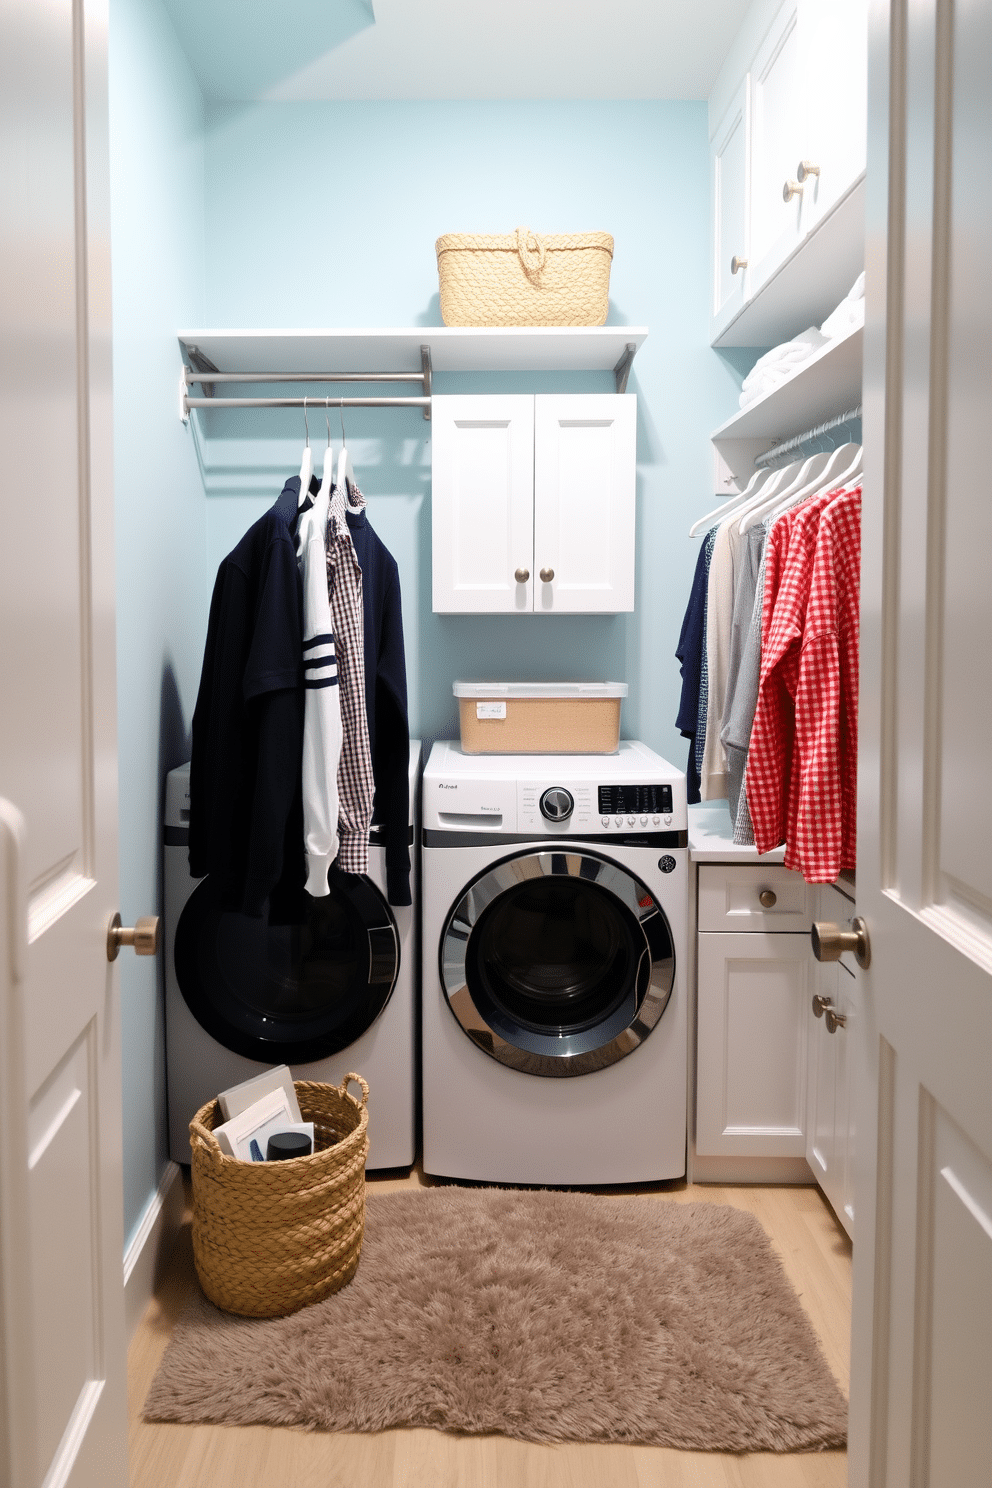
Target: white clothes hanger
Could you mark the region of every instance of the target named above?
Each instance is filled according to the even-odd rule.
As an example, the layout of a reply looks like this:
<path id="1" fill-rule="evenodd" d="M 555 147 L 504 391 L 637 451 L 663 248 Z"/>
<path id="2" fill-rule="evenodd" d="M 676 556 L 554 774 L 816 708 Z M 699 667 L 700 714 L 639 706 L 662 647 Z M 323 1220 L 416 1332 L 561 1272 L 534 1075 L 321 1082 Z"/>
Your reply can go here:
<path id="1" fill-rule="evenodd" d="M 309 438 L 309 431 L 307 415 L 307 398 L 304 397 L 303 403 L 306 431 L 306 442 L 303 454 L 300 472 L 300 488 L 298 500 L 298 509 L 302 507 L 309 493 L 309 489 L 313 468 L 313 458 Z"/>
<path id="2" fill-rule="evenodd" d="M 343 399 L 339 404 L 339 409 L 341 421 L 342 441 L 342 447 L 339 453 L 335 478 L 335 484 L 342 492 L 346 500 L 348 499 L 348 484 L 352 479 L 352 471 L 349 453 L 347 448 L 345 431 L 343 419 Z"/>
<path id="3" fill-rule="evenodd" d="M 327 442 L 324 459 L 321 484 L 317 500 L 317 503 L 329 501 L 330 490 L 333 480 L 333 458 L 328 415 L 329 399 L 325 399 L 325 421 L 327 429 Z"/>
<path id="4" fill-rule="evenodd" d="M 831 457 L 831 452 L 819 452 L 803 461 L 794 479 L 774 494 L 772 500 L 753 507 L 742 519 L 739 530 L 742 535 L 771 514 L 786 510 L 795 503 L 814 493 Z"/>
<path id="5" fill-rule="evenodd" d="M 693 523 L 689 530 L 688 537 L 694 537 L 699 535 L 716 521 L 731 512 L 732 509 L 756 492 L 759 483 L 763 485 L 772 472 L 765 469 L 759 469 L 752 476 L 744 490 L 736 493 L 716 509 Z"/>
<path id="6" fill-rule="evenodd" d="M 768 498 L 792 482 L 799 468 L 799 462 L 790 462 L 787 466 L 772 470 L 766 482 L 740 507 L 731 514 L 730 520 L 734 521 L 748 513 L 753 507 L 765 504 Z"/>
<path id="7" fill-rule="evenodd" d="M 836 479 L 837 487 L 854 487 L 861 479 L 863 464 L 863 448 L 861 444 L 853 445 L 855 452 L 850 464 Z"/>
<path id="8" fill-rule="evenodd" d="M 861 446 L 847 442 L 831 451 L 827 463 L 816 480 L 810 483 L 809 488 L 795 493 L 792 502 L 776 504 L 768 515 L 773 521 L 792 504 L 832 490 L 840 491 L 855 469 L 860 469 L 861 459 Z M 854 459 L 848 458 L 855 450 Z M 845 461 L 849 462 L 845 468 L 837 468 L 844 467 Z"/>

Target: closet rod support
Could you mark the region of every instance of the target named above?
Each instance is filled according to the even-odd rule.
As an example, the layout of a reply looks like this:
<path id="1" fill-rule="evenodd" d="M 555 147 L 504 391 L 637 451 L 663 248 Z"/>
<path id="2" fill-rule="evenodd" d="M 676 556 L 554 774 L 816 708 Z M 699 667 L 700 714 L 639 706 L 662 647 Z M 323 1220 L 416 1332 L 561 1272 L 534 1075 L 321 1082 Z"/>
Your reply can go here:
<path id="1" fill-rule="evenodd" d="M 426 421 L 431 421 L 431 410 L 430 401 L 432 394 L 432 364 L 431 349 L 429 344 L 421 344 L 422 377 L 424 397 L 428 400 L 424 410 L 423 416 Z"/>
<path id="2" fill-rule="evenodd" d="M 632 364 L 637 348 L 636 343 L 626 343 L 624 352 L 614 367 L 615 387 L 618 394 L 625 393 Z"/>

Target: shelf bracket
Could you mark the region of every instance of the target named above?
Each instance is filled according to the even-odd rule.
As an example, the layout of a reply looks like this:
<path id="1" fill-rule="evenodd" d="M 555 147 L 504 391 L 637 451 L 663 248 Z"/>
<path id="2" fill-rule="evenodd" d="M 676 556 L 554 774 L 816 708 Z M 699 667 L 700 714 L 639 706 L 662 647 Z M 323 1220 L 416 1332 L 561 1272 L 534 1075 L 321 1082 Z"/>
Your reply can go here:
<path id="1" fill-rule="evenodd" d="M 219 372 L 219 368 L 195 346 L 187 345 L 186 350 L 189 366 L 183 366 L 182 372 L 180 396 L 180 417 L 184 423 L 188 423 L 190 415 L 189 394 L 189 386 L 201 380 L 191 373 Z M 201 390 L 204 397 L 213 398 L 215 394 L 214 383 L 201 383 Z"/>
<path id="2" fill-rule="evenodd" d="M 614 373 L 616 392 L 620 394 L 625 393 L 631 367 L 637 348 L 636 343 L 627 343 L 623 354 L 613 369 Z"/>
<path id="3" fill-rule="evenodd" d="M 425 398 L 432 399 L 432 365 L 431 350 L 429 344 L 421 344 L 421 352 L 423 383 L 423 393 Z M 423 416 L 426 421 L 431 421 L 431 407 L 429 402 L 423 409 Z"/>

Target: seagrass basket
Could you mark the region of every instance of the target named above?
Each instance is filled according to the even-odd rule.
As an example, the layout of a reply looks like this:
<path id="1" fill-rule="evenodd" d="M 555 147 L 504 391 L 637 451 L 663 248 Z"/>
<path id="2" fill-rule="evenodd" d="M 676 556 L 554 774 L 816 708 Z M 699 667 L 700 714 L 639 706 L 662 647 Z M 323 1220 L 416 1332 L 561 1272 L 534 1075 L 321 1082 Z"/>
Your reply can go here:
<path id="1" fill-rule="evenodd" d="M 364 1228 L 369 1086 L 361 1076 L 349 1072 L 339 1087 L 318 1082 L 294 1081 L 303 1121 L 314 1121 L 314 1150 L 309 1156 L 277 1162 L 249 1163 L 223 1153 L 212 1131 L 222 1120 L 216 1100 L 204 1105 L 190 1123 L 193 1212 L 192 1235 L 195 1265 L 204 1294 L 223 1311 L 256 1317 L 286 1315 L 335 1292 L 351 1279 L 358 1266 Z M 361 1101 L 347 1091 L 349 1081 L 361 1086 Z"/>
<path id="2" fill-rule="evenodd" d="M 600 325 L 607 321 L 610 273 L 614 243 L 612 236 L 605 233 L 565 234 L 541 236 L 523 227 L 506 235 L 446 234 L 436 240 L 442 319 L 446 325 L 487 327 Z"/>

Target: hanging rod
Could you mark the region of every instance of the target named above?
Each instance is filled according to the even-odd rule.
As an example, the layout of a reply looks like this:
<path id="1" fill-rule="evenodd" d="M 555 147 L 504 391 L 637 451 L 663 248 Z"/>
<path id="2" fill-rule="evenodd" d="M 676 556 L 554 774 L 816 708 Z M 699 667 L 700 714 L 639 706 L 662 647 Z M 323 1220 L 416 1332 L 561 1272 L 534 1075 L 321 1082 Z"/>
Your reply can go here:
<path id="1" fill-rule="evenodd" d="M 765 468 L 775 465 L 784 460 L 806 445 L 816 441 L 825 434 L 861 419 L 862 415 L 862 404 L 857 407 L 822 423 L 803 433 L 790 438 L 777 445 L 755 458 L 754 465 L 758 468 Z"/>
<path id="2" fill-rule="evenodd" d="M 183 365 L 180 398 L 180 415 L 186 423 L 192 408 L 316 408 L 333 406 L 341 408 L 373 407 L 422 408 L 425 421 L 431 418 L 432 368 L 430 345 L 421 345 L 421 372 L 223 372 L 195 346 L 187 346 L 186 351 L 190 365 Z M 228 398 L 214 397 L 214 386 L 219 383 L 256 385 L 290 383 L 320 384 L 337 383 L 413 383 L 422 386 L 423 397 L 356 397 Z M 204 397 L 190 397 L 189 387 L 200 384 Z"/>

